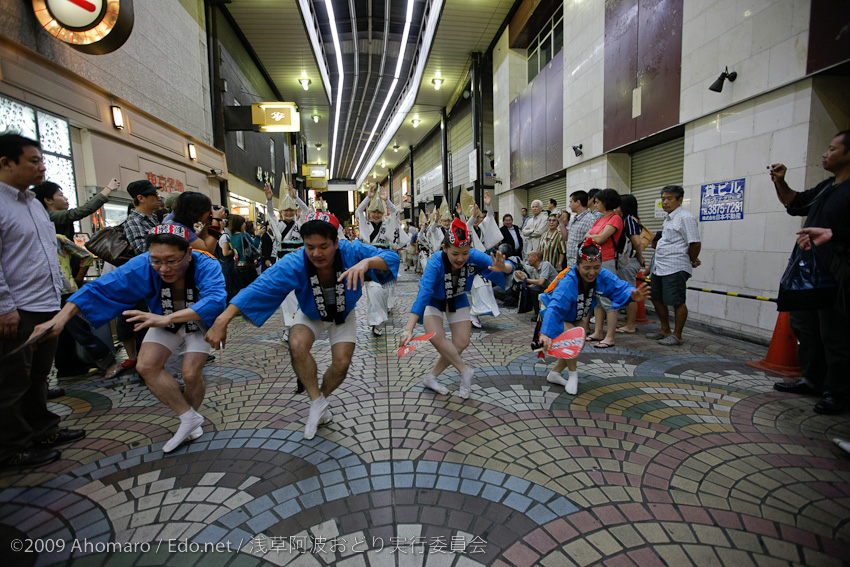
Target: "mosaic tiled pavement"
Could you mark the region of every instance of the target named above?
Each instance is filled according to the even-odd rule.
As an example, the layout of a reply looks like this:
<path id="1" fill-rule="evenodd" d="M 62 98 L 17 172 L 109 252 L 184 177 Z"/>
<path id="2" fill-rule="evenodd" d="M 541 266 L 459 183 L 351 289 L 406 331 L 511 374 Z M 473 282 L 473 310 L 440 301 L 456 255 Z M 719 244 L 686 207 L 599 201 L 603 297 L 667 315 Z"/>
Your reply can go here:
<path id="1" fill-rule="evenodd" d="M 435 359 L 429 344 L 405 358 L 396 358 L 397 340 L 417 288 L 414 277 L 403 273 L 397 289 L 397 305 L 384 337 L 373 337 L 365 323 L 358 326 L 358 344 L 347 380 L 330 401 L 335 421 L 308 442 L 301 433 L 309 409 L 304 396 L 296 396 L 289 355 L 281 347 L 281 322 L 277 316 L 260 330 L 236 320 L 224 356 L 220 390 L 218 362 L 206 366 L 205 436 L 165 457 L 161 447 L 176 427 L 176 420 L 133 375 L 110 381 L 87 378 L 61 382 L 68 395 L 50 403 L 68 427 L 87 429 L 87 438 L 64 449 L 58 463 L 24 474 L 7 472 L 0 476 L 0 557 L 3 565 L 162 565 L 525 566 L 839 565 L 850 562 L 850 458 L 829 442 L 833 436 L 850 436 L 850 419 L 814 415 L 812 398 L 776 394 L 771 387 L 776 378 L 743 364 L 764 357 L 766 348 L 689 329 L 683 347 L 662 347 L 637 335 L 617 335 L 617 347 L 603 351 L 588 346 L 580 356 L 580 393 L 573 398 L 544 380 L 550 365 L 528 351 L 532 325 L 527 316 L 507 311 L 475 332 L 465 358 L 477 371 L 471 400 L 433 394 L 418 383 Z M 319 369 L 329 364 L 327 341 L 317 342 Z M 454 393 L 460 378 L 453 370 L 440 379 Z"/>

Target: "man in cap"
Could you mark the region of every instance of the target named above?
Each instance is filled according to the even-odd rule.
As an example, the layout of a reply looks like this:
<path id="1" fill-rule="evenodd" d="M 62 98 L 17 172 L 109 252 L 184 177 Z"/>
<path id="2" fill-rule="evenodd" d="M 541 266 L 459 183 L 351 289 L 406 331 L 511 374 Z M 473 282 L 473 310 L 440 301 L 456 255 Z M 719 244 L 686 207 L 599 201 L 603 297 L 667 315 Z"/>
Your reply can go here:
<path id="1" fill-rule="evenodd" d="M 292 364 L 299 381 L 303 384 L 312 402 L 304 432 L 305 439 L 313 439 L 319 426 L 329 423 L 332 418 L 327 398 L 345 379 L 356 342 L 356 318 L 353 313 L 368 272 L 373 282 L 386 283 L 398 277 L 399 257 L 395 252 L 366 245 L 358 241 L 338 240 L 339 222 L 333 214 L 319 212 L 310 214 L 300 230 L 305 247 L 282 258 L 234 298 L 207 333 L 206 340 L 215 348 L 224 347 L 226 340 L 228 323 L 240 313 L 248 320 L 258 326 L 266 321 L 290 292 L 295 292 L 300 308 L 290 334 L 289 346 Z M 331 346 L 332 361 L 319 386 L 316 361 L 311 353 L 313 344 L 326 330 Z"/>

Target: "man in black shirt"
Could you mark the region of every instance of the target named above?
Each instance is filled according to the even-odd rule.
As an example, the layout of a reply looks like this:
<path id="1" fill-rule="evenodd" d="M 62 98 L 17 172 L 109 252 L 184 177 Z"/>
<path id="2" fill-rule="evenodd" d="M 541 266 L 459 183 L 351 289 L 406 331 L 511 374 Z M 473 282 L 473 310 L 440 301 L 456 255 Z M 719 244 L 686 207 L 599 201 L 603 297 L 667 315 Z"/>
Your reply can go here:
<path id="1" fill-rule="evenodd" d="M 804 378 L 794 383 L 776 383 L 773 388 L 783 392 L 807 394 L 822 394 L 822 398 L 813 409 L 818 414 L 842 414 L 850 404 L 850 347 L 850 316 L 832 304 L 813 305 L 811 310 L 790 312 L 791 327 L 800 343 L 798 355 Z M 782 164 L 773 164 L 768 168 L 779 199 L 786 207 L 788 214 L 795 216 L 807 216 L 804 227 L 816 227 L 834 229 L 844 227 L 850 218 L 850 131 L 841 131 L 833 138 L 822 158 L 823 168 L 835 175 L 810 190 L 799 193 L 791 189 L 785 181 L 786 167 Z M 827 242 L 817 247 L 818 258 L 824 266 L 829 266 L 836 249 L 835 242 Z"/>

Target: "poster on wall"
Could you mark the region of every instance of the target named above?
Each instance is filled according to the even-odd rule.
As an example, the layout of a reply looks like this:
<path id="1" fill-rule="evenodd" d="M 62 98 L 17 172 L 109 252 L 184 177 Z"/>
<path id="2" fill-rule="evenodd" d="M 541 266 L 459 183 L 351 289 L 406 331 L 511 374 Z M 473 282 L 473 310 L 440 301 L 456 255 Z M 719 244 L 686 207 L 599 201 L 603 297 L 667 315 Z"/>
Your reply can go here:
<path id="1" fill-rule="evenodd" d="M 662 200 L 659 198 L 655 200 L 654 213 L 654 219 L 662 219 L 666 218 L 667 214 L 662 207 Z"/>
<path id="2" fill-rule="evenodd" d="M 740 179 L 706 184 L 701 186 L 700 222 L 710 221 L 743 220 L 745 179 Z"/>

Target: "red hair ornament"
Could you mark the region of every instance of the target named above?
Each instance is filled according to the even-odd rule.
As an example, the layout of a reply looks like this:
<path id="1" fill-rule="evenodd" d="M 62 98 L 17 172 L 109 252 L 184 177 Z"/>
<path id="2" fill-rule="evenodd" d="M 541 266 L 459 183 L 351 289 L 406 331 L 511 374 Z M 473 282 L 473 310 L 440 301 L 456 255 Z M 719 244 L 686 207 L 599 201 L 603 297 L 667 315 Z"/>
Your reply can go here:
<path id="1" fill-rule="evenodd" d="M 448 236 L 450 244 L 457 247 L 464 247 L 469 246 L 471 241 L 467 227 L 459 218 L 455 218 L 450 226 Z"/>
<path id="2" fill-rule="evenodd" d="M 339 220 L 333 214 L 319 211 L 318 212 L 314 212 L 307 215 L 305 222 L 316 220 L 326 222 L 332 225 L 335 229 L 339 230 L 340 226 Z"/>
<path id="3" fill-rule="evenodd" d="M 580 256 L 583 261 L 589 261 L 591 262 L 600 259 L 602 252 L 600 246 L 591 238 L 589 236 L 581 246 L 579 250 Z M 587 247 L 591 247 L 596 249 L 596 253 L 592 254 L 585 254 L 584 249 Z"/>
<path id="4" fill-rule="evenodd" d="M 158 235 L 165 234 L 169 234 L 188 240 L 188 237 L 186 229 L 179 225 L 175 224 L 163 224 L 155 227 L 149 231 L 152 234 Z"/>

